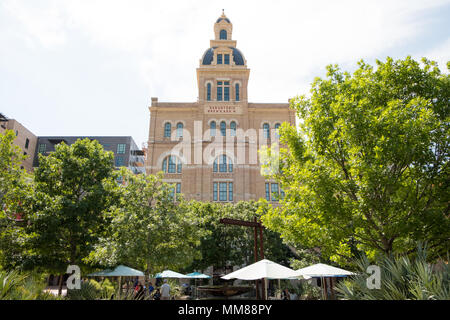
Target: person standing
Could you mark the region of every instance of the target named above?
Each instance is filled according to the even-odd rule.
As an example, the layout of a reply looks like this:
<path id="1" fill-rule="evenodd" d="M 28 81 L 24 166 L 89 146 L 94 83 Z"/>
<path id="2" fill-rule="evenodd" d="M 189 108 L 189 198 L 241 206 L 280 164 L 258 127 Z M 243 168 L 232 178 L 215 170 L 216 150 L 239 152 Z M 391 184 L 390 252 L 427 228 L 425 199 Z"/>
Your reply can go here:
<path id="1" fill-rule="evenodd" d="M 161 287 L 161 300 L 170 300 L 170 286 L 167 282 L 167 278 L 166 280 L 165 278 L 164 283 Z"/>

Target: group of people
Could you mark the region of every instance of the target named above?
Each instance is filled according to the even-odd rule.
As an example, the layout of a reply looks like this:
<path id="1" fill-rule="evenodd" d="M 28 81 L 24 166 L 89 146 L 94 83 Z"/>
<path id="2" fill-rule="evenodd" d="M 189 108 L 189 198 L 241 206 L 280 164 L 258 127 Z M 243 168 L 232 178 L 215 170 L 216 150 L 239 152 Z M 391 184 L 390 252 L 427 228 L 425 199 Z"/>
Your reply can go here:
<path id="1" fill-rule="evenodd" d="M 145 285 L 144 285 L 137 279 L 136 278 L 134 285 L 134 298 L 138 300 L 142 300 L 148 292 L 148 295 L 151 299 L 156 300 L 170 300 L 170 286 L 167 281 L 167 279 L 164 279 L 163 283 L 160 288 L 156 287 L 156 289 L 150 281 L 147 289 Z"/>

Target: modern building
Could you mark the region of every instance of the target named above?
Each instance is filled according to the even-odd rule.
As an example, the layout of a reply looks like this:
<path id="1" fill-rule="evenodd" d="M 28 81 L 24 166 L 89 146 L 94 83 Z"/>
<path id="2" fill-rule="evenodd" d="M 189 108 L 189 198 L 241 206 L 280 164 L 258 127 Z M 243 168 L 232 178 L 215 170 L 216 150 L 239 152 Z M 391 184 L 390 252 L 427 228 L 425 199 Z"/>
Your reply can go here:
<path id="1" fill-rule="evenodd" d="M 12 130 L 16 134 L 16 138 L 13 143 L 18 146 L 23 154 L 28 157 L 22 162 L 21 167 L 28 171 L 32 171 L 33 167 L 33 160 L 35 152 L 37 137 L 33 133 L 20 123 L 16 120 L 8 118 L 2 114 L 0 114 L 0 134 L 2 134 L 7 130 Z"/>
<path id="2" fill-rule="evenodd" d="M 258 150 L 265 145 L 272 146 L 278 141 L 277 129 L 285 121 L 295 126 L 295 112 L 289 108 L 289 103 L 252 103 L 248 101 L 248 84 L 250 71 L 243 53 L 236 47 L 237 43 L 232 37 L 233 26 L 230 20 L 223 13 L 214 24 L 214 38 L 200 60 L 197 70 L 198 98 L 196 102 L 162 102 L 155 98 L 151 98 L 150 115 L 150 124 L 146 170 L 149 175 L 161 171 L 165 172 L 165 181 L 176 184 L 176 191 L 184 194 L 185 198 L 203 201 L 232 202 L 263 198 L 276 202 L 283 191 L 275 181 L 267 180 L 261 175 L 261 168 Z"/>
<path id="3" fill-rule="evenodd" d="M 143 151 L 139 149 L 131 136 L 46 136 L 46 137 L 37 137 L 37 144 L 33 165 L 35 167 L 39 167 L 38 154 L 47 155 L 55 150 L 56 145 L 62 142 L 66 143 L 67 145 L 71 145 L 79 139 L 83 139 L 87 138 L 91 140 L 97 140 L 103 147 L 107 151 L 112 151 L 114 154 L 114 162 L 116 167 L 128 167 L 134 174 L 145 173 L 145 155 Z"/>

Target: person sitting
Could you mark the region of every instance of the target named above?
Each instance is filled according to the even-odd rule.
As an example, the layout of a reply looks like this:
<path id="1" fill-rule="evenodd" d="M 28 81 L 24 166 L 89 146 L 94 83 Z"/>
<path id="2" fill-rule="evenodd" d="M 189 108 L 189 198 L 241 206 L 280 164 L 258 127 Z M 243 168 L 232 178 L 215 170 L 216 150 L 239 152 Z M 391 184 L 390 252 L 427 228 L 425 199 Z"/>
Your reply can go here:
<path id="1" fill-rule="evenodd" d="M 160 290 L 158 287 L 155 291 L 154 296 L 153 294 L 153 299 L 155 300 L 159 300 L 161 299 L 161 295 Z"/>

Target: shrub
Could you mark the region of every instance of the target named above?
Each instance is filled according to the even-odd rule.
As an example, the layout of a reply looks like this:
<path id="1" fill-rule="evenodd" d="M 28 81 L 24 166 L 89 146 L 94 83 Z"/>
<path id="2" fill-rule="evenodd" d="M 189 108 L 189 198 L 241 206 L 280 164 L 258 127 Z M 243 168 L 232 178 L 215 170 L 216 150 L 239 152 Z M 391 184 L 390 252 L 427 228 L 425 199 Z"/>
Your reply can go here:
<path id="1" fill-rule="evenodd" d="M 369 289 L 366 282 L 367 278 L 366 270 L 370 263 L 367 258 L 360 259 L 356 263 L 361 272 L 360 274 L 351 278 L 344 280 L 336 286 L 336 290 L 340 298 L 352 300 L 450 300 L 450 276 L 448 263 L 444 264 L 439 268 L 435 268 L 427 262 L 427 254 L 425 249 L 419 248 L 417 255 L 414 259 L 404 256 L 393 257 L 387 256 L 379 260 L 376 264 L 380 267 L 381 275 L 381 285 L 380 289 Z"/>

